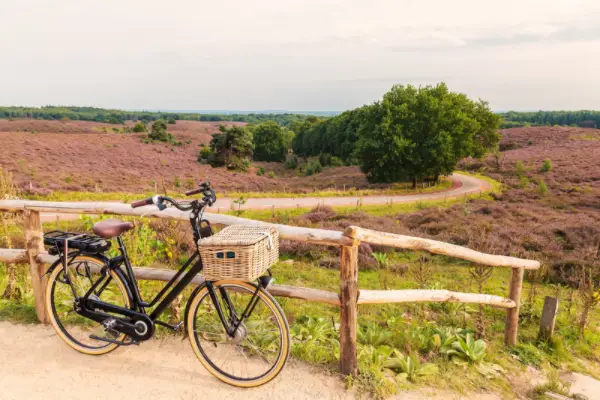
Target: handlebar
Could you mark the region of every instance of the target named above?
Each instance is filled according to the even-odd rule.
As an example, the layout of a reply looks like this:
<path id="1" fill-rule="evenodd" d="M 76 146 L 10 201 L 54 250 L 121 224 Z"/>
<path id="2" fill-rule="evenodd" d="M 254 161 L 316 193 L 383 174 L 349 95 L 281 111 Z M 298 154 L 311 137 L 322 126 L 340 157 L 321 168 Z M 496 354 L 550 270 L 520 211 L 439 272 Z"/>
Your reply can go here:
<path id="1" fill-rule="evenodd" d="M 136 208 L 148 205 L 152 205 L 153 203 L 153 199 L 152 197 L 144 200 L 142 200 L 136 201 L 132 203 L 131 202 L 131 207 L 134 208 Z"/>
<path id="2" fill-rule="evenodd" d="M 203 192 L 203 188 L 195 188 L 197 189 L 190 190 L 185 192 L 185 195 L 188 196 L 189 196 L 201 193 Z"/>
<path id="3" fill-rule="evenodd" d="M 179 202 L 169 197 L 156 195 L 148 199 L 136 201 L 130 204 L 133 209 L 134 208 L 155 204 L 161 211 L 167 208 L 166 201 L 181 211 L 189 211 L 197 207 L 201 209 L 207 206 L 212 206 L 216 201 L 216 195 L 210 186 L 210 183 L 204 182 L 196 189 L 190 190 L 185 193 L 187 196 L 202 193 L 203 197 L 201 202 L 195 200 L 191 202 Z"/>

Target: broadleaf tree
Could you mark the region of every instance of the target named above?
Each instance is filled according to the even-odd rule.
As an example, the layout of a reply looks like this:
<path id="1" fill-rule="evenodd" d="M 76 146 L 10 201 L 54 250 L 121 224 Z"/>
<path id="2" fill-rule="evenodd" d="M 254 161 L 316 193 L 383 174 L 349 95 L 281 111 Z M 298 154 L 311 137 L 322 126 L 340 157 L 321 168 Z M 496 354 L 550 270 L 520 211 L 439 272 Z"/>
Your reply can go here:
<path id="1" fill-rule="evenodd" d="M 219 128 L 221 133 L 213 135 L 210 143 L 210 147 L 212 154 L 208 162 L 214 167 L 221 166 L 225 166 L 230 169 L 243 170 L 247 170 L 250 164 L 253 152 L 253 144 L 252 133 L 246 128 L 242 126 L 237 126 L 227 127 L 222 124 Z"/>
<path id="2" fill-rule="evenodd" d="M 369 180 L 375 182 L 388 182 L 401 181 L 411 179 L 416 186 L 416 181 L 430 176 L 434 178 L 452 173 L 458 161 L 467 156 L 479 157 L 497 145 L 499 138 L 497 131 L 501 118 L 492 112 L 486 102 L 475 103 L 463 94 L 450 92 L 444 82 L 434 86 L 419 87 L 396 85 L 378 102 L 365 108 L 359 131 L 357 149 L 361 169 L 366 173 Z"/>
<path id="3" fill-rule="evenodd" d="M 254 153 L 253 154 L 254 160 L 262 161 L 284 162 L 287 153 L 289 140 L 284 130 L 276 121 L 267 121 L 253 128 Z"/>

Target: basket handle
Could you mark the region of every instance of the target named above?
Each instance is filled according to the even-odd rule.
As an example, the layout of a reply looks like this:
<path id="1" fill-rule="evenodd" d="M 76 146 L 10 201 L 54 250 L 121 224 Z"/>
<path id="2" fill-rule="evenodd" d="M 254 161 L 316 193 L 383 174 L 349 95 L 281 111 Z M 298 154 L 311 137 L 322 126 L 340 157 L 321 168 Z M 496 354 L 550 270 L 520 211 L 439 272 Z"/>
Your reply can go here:
<path id="1" fill-rule="evenodd" d="M 264 232 L 264 233 L 268 238 L 268 242 L 267 249 L 270 250 L 273 248 L 273 237 L 271 233 L 269 232 Z"/>

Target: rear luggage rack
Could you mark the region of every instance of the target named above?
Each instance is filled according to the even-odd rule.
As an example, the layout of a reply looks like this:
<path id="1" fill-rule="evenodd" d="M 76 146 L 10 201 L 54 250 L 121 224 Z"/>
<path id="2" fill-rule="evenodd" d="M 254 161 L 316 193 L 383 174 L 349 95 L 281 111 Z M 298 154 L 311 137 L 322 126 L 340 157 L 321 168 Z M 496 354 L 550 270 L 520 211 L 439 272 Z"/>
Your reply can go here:
<path id="1" fill-rule="evenodd" d="M 52 247 L 48 250 L 50 254 L 56 253 L 56 255 L 63 251 L 65 245 L 65 241 L 68 241 L 68 249 L 76 249 L 87 252 L 96 253 L 101 253 L 106 251 L 111 247 L 111 243 L 104 239 L 94 235 L 69 232 L 59 231 L 57 230 L 49 232 L 44 235 L 44 244 Z"/>

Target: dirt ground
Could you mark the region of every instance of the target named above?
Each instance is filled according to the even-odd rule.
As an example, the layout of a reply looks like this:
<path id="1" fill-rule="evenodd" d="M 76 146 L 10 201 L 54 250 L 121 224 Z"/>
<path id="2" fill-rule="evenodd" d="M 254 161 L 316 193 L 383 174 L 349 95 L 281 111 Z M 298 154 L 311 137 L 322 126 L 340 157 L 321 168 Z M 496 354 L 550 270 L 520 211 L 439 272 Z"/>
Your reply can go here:
<path id="1" fill-rule="evenodd" d="M 345 389 L 341 378 L 321 368 L 312 367 L 293 360 L 289 361 L 282 373 L 273 381 L 261 387 L 250 389 L 240 389 L 222 383 L 207 372 L 196 358 L 188 342 L 173 338 L 154 339 L 137 346 L 125 347 L 103 356 L 94 357 L 81 354 L 69 348 L 59 338 L 50 326 L 13 324 L 8 322 L 0 322 L 0 396 L 3 400 L 106 399 L 123 398 L 132 399 L 212 399 L 241 398 L 245 400 L 264 399 L 304 399 L 308 400 L 327 399 L 356 399 L 358 394 Z M 458 399 L 497 400 L 501 398 L 493 394 L 478 394 L 468 398 L 448 391 L 425 390 L 399 393 L 394 399 L 413 400 L 436 399 Z M 360 398 L 370 398 L 363 394 Z"/>

